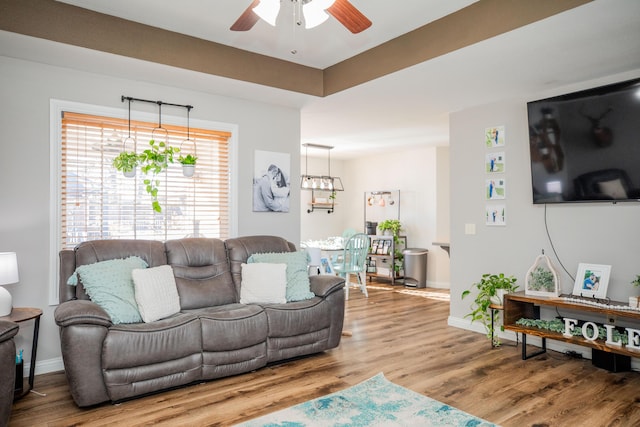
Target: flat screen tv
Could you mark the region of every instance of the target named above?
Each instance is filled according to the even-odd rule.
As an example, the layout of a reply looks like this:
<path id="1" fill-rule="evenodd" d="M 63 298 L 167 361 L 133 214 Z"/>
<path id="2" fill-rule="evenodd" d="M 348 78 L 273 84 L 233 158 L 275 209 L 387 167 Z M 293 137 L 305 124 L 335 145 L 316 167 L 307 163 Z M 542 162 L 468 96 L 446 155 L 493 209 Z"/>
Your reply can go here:
<path id="1" fill-rule="evenodd" d="M 533 194 L 533 202 L 537 204 L 551 203 L 640 201 L 640 78 L 636 79 L 527 103 L 530 140 L 530 153 Z"/>

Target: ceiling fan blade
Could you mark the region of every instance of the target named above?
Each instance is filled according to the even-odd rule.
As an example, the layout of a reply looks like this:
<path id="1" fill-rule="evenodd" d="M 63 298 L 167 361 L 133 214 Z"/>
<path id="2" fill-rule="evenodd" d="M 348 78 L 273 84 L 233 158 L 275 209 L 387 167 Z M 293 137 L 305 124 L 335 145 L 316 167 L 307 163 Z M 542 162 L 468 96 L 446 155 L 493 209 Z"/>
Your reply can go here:
<path id="1" fill-rule="evenodd" d="M 253 0 L 253 1 L 230 28 L 230 30 L 235 31 L 247 31 L 251 29 L 255 25 L 259 19 L 259 17 L 253 10 L 260 2 L 260 0 Z"/>
<path id="2" fill-rule="evenodd" d="M 369 19 L 347 0 L 336 0 L 334 4 L 329 8 L 326 11 L 334 17 L 350 31 L 355 34 L 360 32 L 370 27 L 372 23 Z"/>

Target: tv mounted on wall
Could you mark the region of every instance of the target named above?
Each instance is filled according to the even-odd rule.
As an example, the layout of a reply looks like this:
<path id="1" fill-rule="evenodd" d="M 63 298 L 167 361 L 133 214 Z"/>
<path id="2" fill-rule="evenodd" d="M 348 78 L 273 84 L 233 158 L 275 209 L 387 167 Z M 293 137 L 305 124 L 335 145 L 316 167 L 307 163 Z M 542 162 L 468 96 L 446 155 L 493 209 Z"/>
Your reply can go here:
<path id="1" fill-rule="evenodd" d="M 533 199 L 535 204 L 552 203 L 640 201 L 640 78 L 527 103 L 530 140 L 530 152 Z"/>

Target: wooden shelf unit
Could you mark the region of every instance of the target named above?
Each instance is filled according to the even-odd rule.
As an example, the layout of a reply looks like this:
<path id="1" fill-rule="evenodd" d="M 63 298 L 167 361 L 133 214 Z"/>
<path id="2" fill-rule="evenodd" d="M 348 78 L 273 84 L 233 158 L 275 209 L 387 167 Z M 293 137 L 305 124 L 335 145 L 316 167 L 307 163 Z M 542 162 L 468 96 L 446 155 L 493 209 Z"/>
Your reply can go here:
<path id="1" fill-rule="evenodd" d="M 524 327 L 515 324 L 521 318 L 540 319 L 539 309 L 541 306 L 562 308 L 587 314 L 592 313 L 605 316 L 606 319 L 614 320 L 614 324 L 620 319 L 640 322 L 640 311 L 620 310 L 566 301 L 561 298 L 532 296 L 525 295 L 523 291 L 504 295 L 504 329 L 522 333 L 523 339 L 523 360 L 544 352 L 546 348 L 546 338 L 592 348 L 601 351 L 635 357 L 640 357 L 640 352 L 629 350 L 624 347 L 614 347 L 606 345 L 604 340 L 599 339 L 591 341 L 579 336 L 566 337 L 560 333 L 532 327 Z M 536 336 L 543 339 L 543 351 L 530 355 L 526 355 L 526 335 Z M 611 306 L 626 306 L 621 302 L 611 301 Z"/>
<path id="2" fill-rule="evenodd" d="M 389 236 L 369 235 L 371 248 L 370 249 L 367 262 L 367 278 L 378 278 L 388 280 L 390 280 L 392 285 L 395 285 L 395 281 L 404 277 L 401 275 L 396 276 L 394 269 L 395 261 L 396 261 L 395 252 L 396 248 L 393 236 Z M 373 253 L 371 249 L 374 245 L 374 241 L 389 241 L 389 251 L 385 254 L 381 254 Z M 377 272 L 371 272 L 368 267 L 370 266 L 372 261 L 375 261 L 376 268 L 380 267 L 378 263 L 384 265 L 384 268 L 389 268 L 393 274 L 380 274 Z M 399 236 L 399 238 L 404 248 L 407 247 L 407 236 Z"/>

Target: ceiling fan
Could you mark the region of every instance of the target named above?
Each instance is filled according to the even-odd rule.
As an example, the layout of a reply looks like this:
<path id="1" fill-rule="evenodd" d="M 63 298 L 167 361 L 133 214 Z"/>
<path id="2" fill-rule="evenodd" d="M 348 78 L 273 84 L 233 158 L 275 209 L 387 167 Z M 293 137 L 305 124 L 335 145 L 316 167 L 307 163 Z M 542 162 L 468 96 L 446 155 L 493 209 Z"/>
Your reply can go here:
<path id="1" fill-rule="evenodd" d="M 354 6 L 347 0 L 290 0 L 291 2 L 302 6 L 302 11 L 306 22 L 306 28 L 311 28 L 318 25 L 328 18 L 327 13 L 335 18 L 350 31 L 355 34 L 360 32 L 370 27 L 373 23 Z M 253 0 L 251 4 L 247 8 L 230 28 L 233 31 L 249 31 L 257 22 L 261 18 L 265 20 L 274 26 L 280 7 L 280 0 Z"/>

